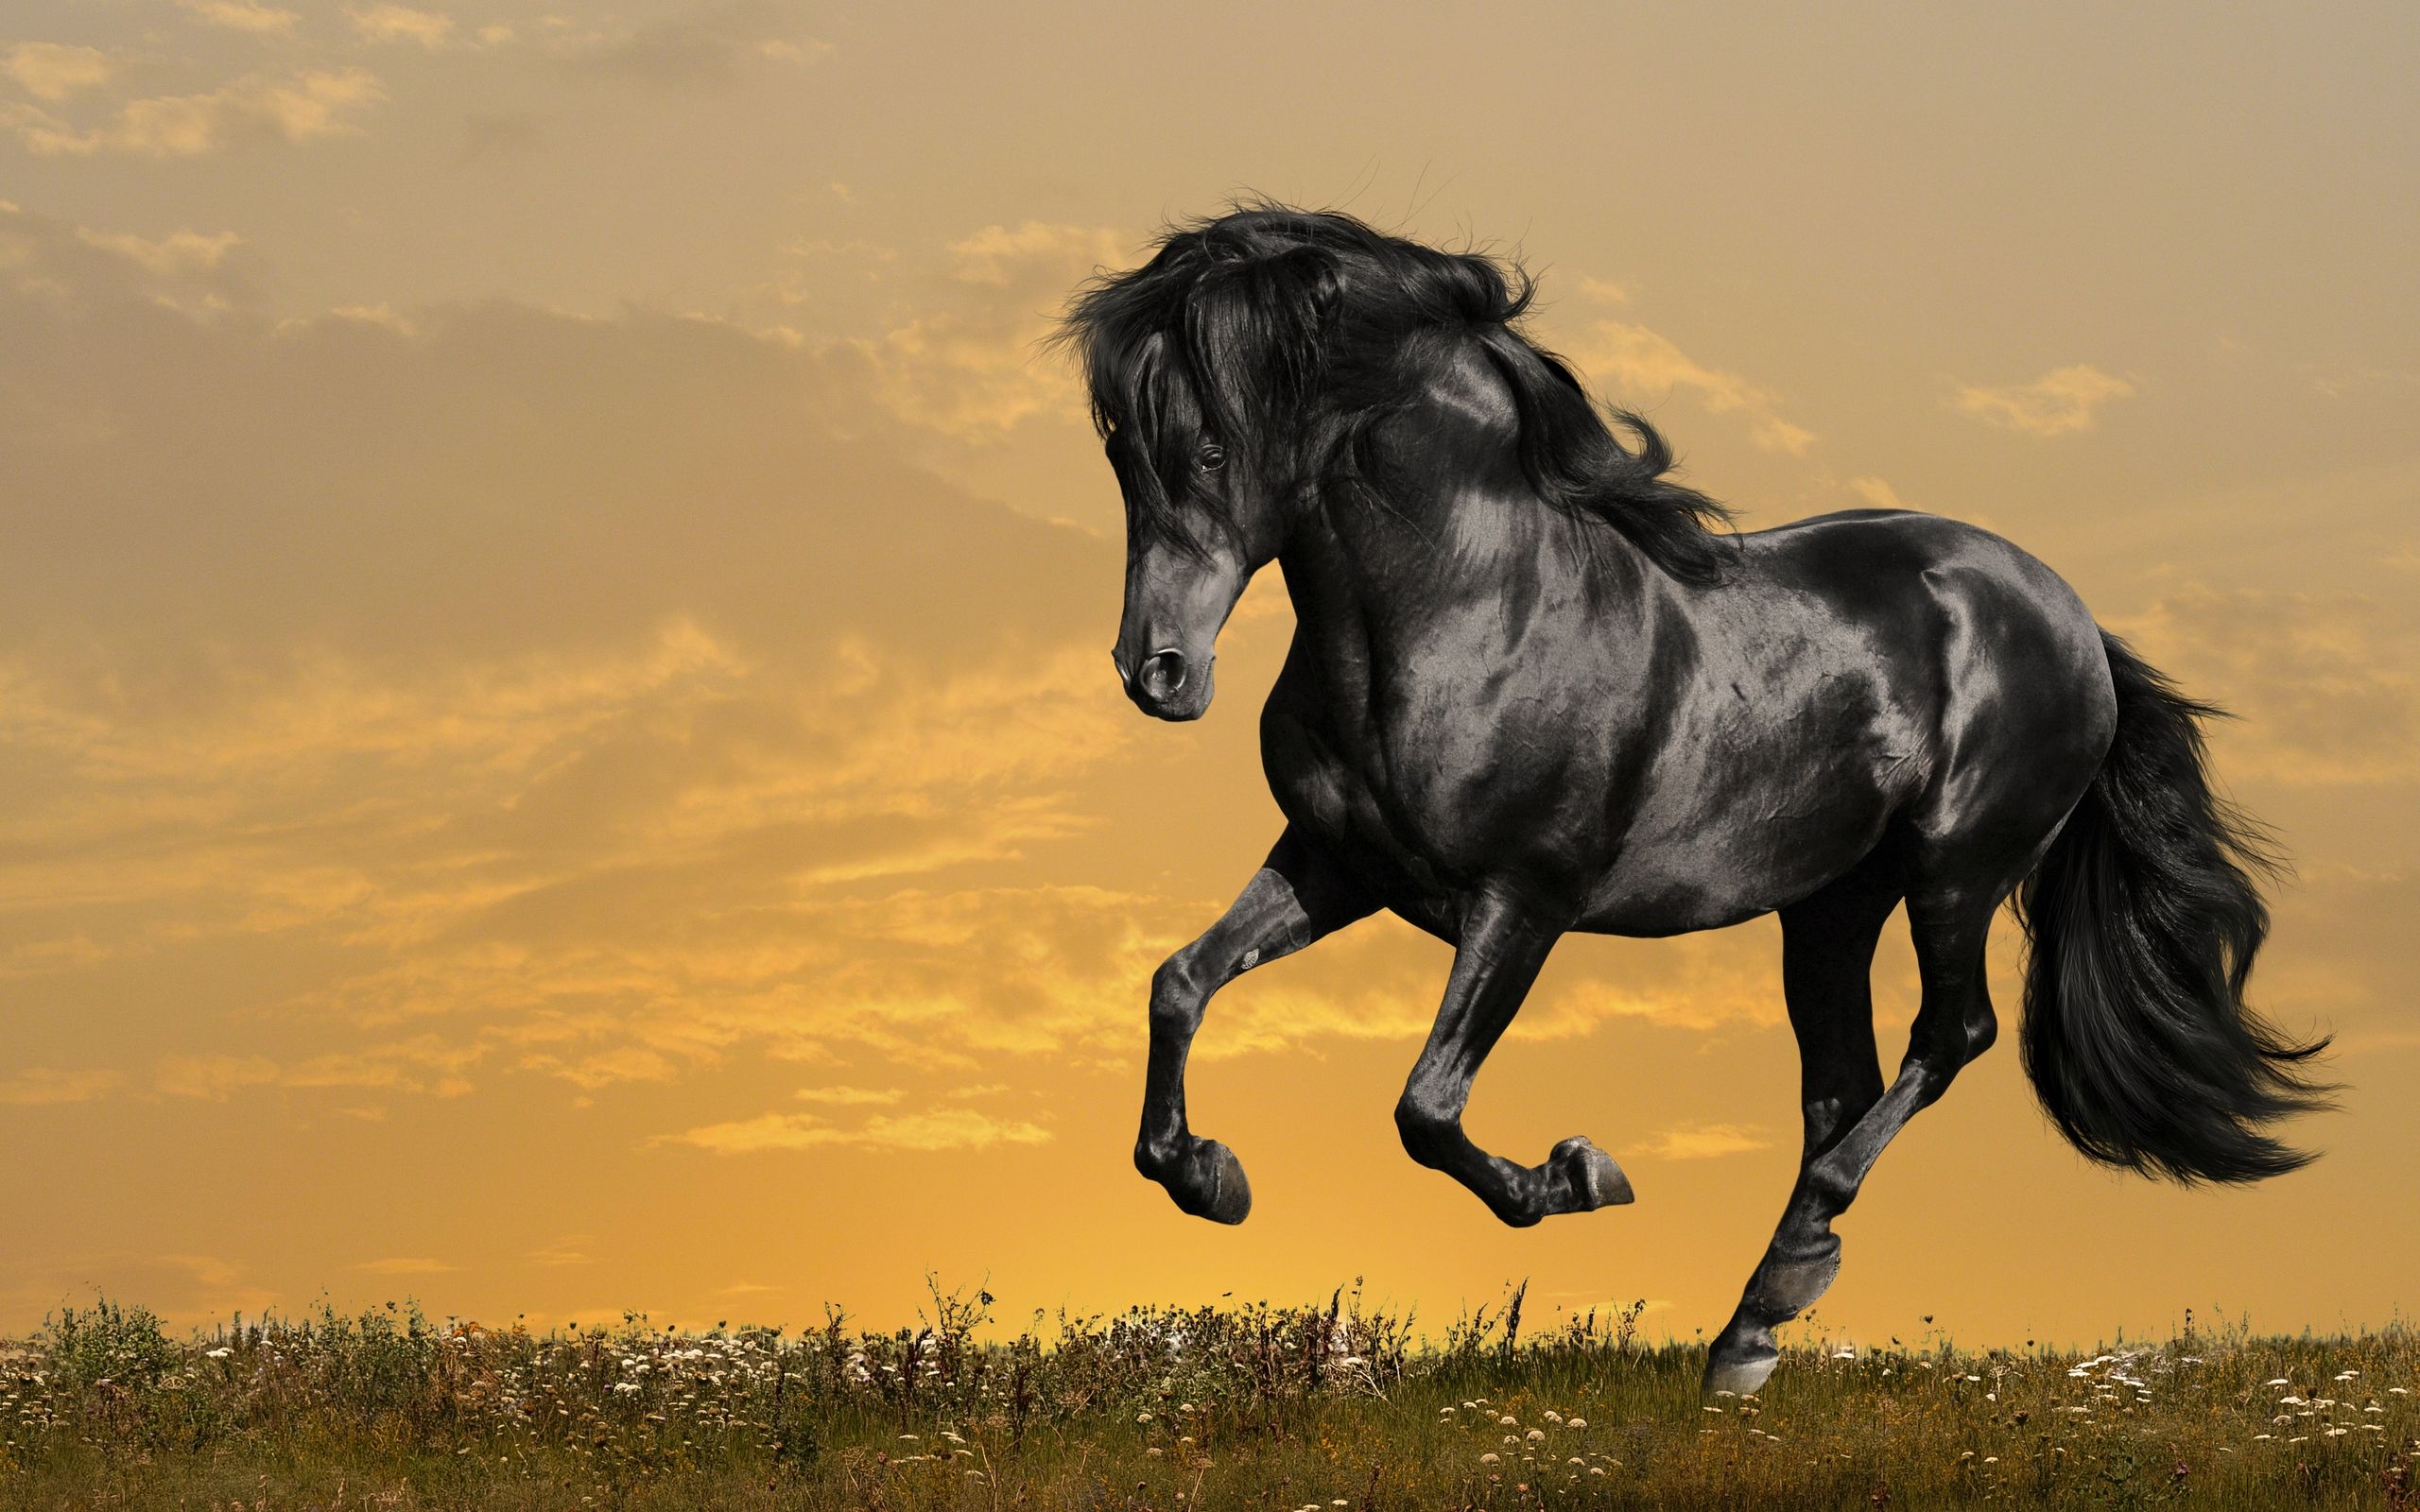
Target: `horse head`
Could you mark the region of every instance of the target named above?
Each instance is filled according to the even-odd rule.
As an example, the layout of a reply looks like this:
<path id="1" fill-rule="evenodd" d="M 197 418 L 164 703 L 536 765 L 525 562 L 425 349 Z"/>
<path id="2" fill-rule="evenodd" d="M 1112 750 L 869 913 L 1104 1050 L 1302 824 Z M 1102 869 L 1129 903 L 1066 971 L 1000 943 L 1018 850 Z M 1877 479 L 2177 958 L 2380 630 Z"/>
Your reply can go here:
<path id="1" fill-rule="evenodd" d="M 1309 501 L 1306 463 L 1342 277 L 1332 229 L 1321 216 L 1271 210 L 1170 232 L 1146 266 L 1098 280 L 1074 301 L 1059 338 L 1079 349 L 1089 383 L 1094 419 L 1120 488 L 1128 524 L 1124 605 L 1113 659 L 1127 693 L 1145 713 L 1171 721 L 1199 718 L 1212 700 L 1215 639 L 1253 574 L 1279 555 Z"/>
<path id="2" fill-rule="evenodd" d="M 1112 659 L 1128 695 L 1144 713 L 1174 722 L 1200 718 L 1214 696 L 1215 641 L 1252 576 L 1281 550 L 1290 523 L 1261 466 L 1231 450 L 1212 424 L 1191 417 L 1179 421 L 1165 417 L 1155 430 L 1119 425 L 1108 432 L 1104 443 L 1126 502 L 1128 535 L 1122 613 Z"/>

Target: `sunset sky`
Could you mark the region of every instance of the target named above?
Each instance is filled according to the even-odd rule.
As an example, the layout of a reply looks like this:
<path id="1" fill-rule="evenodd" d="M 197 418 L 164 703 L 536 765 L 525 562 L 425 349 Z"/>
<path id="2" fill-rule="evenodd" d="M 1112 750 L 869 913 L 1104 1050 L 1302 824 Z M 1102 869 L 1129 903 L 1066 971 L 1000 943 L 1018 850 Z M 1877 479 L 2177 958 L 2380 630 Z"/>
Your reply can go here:
<path id="1" fill-rule="evenodd" d="M 2212 737 L 2221 775 L 2294 857 L 2254 996 L 2290 1032 L 2333 1031 L 2343 1108 L 2297 1126 L 2323 1160 L 2256 1190 L 2184 1192 L 2089 1167 L 2044 1122 L 2004 1038 L 1891 1148 L 1841 1230 L 1847 1266 L 1818 1321 L 1847 1335 L 2084 1342 L 2221 1313 L 2271 1331 L 2381 1322 L 2406 1309 L 2420 1216 L 2420 9 L 1437 7 L 1279 5 L 321 4 L 308 0 L 11 0 L 0 39 L 0 1332 L 105 1291 L 178 1320 L 405 1297 L 480 1320 L 809 1321 L 831 1300 L 877 1324 L 908 1320 L 925 1281 L 990 1289 L 998 1314 L 1367 1290 L 1436 1324 L 1528 1277 L 1533 1315 L 1648 1298 L 1650 1333 L 1719 1328 L 1771 1231 L 1797 1164 L 1796 1072 L 1771 920 L 1672 941 L 1566 940 L 1477 1086 L 1473 1137 L 1526 1161 L 1583 1132 L 1623 1161 L 1638 1203 L 1515 1231 L 1400 1150 L 1391 1108 L 1444 985 L 1445 946 L 1375 919 L 1223 992 L 1195 1052 L 1193 1121 L 1245 1160 L 1257 1205 L 1239 1229 L 1187 1219 L 1130 1166 L 1151 967 L 1220 911 L 1278 833 L 1253 718 L 1292 625 L 1282 583 L 1256 583 L 1220 644 L 1219 703 L 1199 726 L 1147 722 L 1115 685 L 1120 507 L 1071 372 L 1034 345 L 1083 276 L 1140 262 L 1159 226 L 1249 190 L 1523 258 L 1545 282 L 1531 334 L 1668 430 L 1693 482 L 1762 526 L 1837 508 L 1895 504 L 1980 522 L 2036 552 L 2161 667 L 2243 716 Z M 1876 978 L 1885 1057 L 1894 1066 L 1913 1001 L 1904 930 L 1892 926 Z M 2015 929 L 1994 938 L 2002 1025 L 2017 1020 Z"/>

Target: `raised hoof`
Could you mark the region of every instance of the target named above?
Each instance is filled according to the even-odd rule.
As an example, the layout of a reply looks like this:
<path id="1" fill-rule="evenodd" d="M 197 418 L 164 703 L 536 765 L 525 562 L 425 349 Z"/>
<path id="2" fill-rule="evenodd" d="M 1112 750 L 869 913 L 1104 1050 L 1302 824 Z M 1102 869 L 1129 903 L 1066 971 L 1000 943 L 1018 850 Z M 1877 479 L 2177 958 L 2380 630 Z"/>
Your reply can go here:
<path id="1" fill-rule="evenodd" d="M 1186 1213 L 1232 1226 L 1242 1223 L 1250 1211 L 1252 1196 L 1248 1179 L 1238 1159 L 1221 1143 L 1211 1140 L 1199 1141 L 1173 1177 L 1163 1181 L 1179 1207 Z"/>
<path id="2" fill-rule="evenodd" d="M 1742 1345 L 1728 1349 L 1719 1340 L 1709 1358 L 1703 1387 L 1703 1396 L 1709 1400 L 1722 1393 L 1740 1398 L 1759 1391 L 1772 1374 L 1778 1362 L 1778 1351 L 1771 1346 Z"/>
<path id="3" fill-rule="evenodd" d="M 1565 1171 L 1575 1200 L 1574 1211 L 1593 1211 L 1607 1206 L 1628 1204 L 1635 1199 L 1629 1180 L 1616 1162 L 1584 1137 L 1573 1137 L 1556 1144 L 1550 1154 L 1548 1165 Z"/>

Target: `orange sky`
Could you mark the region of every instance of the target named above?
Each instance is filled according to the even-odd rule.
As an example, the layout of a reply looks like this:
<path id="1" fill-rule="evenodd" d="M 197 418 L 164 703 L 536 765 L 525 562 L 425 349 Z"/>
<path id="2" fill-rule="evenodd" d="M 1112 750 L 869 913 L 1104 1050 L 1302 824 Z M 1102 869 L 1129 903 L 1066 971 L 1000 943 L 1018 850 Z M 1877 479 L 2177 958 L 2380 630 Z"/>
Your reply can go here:
<path id="1" fill-rule="evenodd" d="M 2086 1340 L 2221 1311 L 2275 1330 L 2387 1319 L 2415 1241 L 2420 892 L 2420 318 L 2409 261 L 2420 239 L 2420 13 L 2396 4 L 2212 20 L 2202 8 L 1512 12 L 1419 6 L 1374 30 L 1360 7 L 873 8 L 28 0 L 0 21 L 0 1330 L 104 1289 L 179 1318 L 402 1296 L 475 1317 L 805 1320 L 827 1299 L 902 1321 L 931 1270 L 1028 1310 L 1368 1289 L 1438 1322 L 1524 1276 L 1545 1308 L 1651 1299 L 1650 1331 L 1718 1327 L 1772 1227 L 1796 1162 L 1795 1068 L 1770 921 L 1676 941 L 1567 940 L 1477 1088 L 1474 1136 L 1525 1160 L 1582 1131 L 1624 1161 L 1639 1203 L 1515 1232 L 1399 1150 L 1390 1110 L 1444 981 L 1444 947 L 1376 920 L 1228 989 L 1196 1050 L 1194 1121 L 1245 1158 L 1257 1205 L 1238 1230 L 1186 1219 L 1129 1167 L 1150 967 L 1222 908 L 1277 833 L 1251 717 L 1290 630 L 1282 586 L 1257 584 L 1221 644 L 1220 706 L 1199 727 L 1149 724 L 1114 685 L 1118 502 L 1069 376 L 1031 347 L 1076 280 L 1140 258 L 1155 225 L 1246 188 L 1522 254 L 1547 281 L 1534 333 L 1672 435 L 1693 481 L 1761 524 L 1893 501 L 1985 523 L 2038 553 L 2185 685 L 2245 716 L 2214 737 L 2221 775 L 2296 858 L 2256 995 L 2288 1029 L 2333 1028 L 2345 1107 L 2301 1130 L 2327 1158 L 2256 1191 L 2186 1194 L 2087 1168 L 2042 1123 L 2007 1038 L 1895 1143 L 1842 1228 L 1847 1269 L 1820 1315 L 1847 1332 Z M 1895 927 L 1877 994 L 1892 1057 L 1912 1005 Z M 2014 929 L 2001 926 L 1997 999 L 2014 1017 Z"/>

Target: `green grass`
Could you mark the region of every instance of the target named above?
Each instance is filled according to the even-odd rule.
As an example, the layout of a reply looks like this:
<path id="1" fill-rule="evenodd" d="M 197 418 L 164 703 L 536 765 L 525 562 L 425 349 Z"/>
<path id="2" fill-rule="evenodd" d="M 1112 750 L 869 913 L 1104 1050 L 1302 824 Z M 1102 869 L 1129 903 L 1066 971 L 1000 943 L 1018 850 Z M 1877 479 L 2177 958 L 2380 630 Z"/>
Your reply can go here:
<path id="1" fill-rule="evenodd" d="M 1636 1310 L 1522 1333 L 1518 1304 L 1461 1321 L 1441 1341 L 1416 1342 L 1409 1322 L 1340 1296 L 1324 1307 L 1161 1310 L 1059 1320 L 1006 1339 L 975 1301 L 938 1292 L 921 1328 L 857 1332 L 840 1315 L 804 1337 L 749 1328 L 675 1333 L 633 1314 L 613 1328 L 545 1334 L 427 1320 L 412 1308 L 235 1324 L 180 1340 L 143 1309 L 108 1303 L 57 1313 L 36 1334 L 0 1347 L 0 1507 L 285 1508 L 1205 1508 L 2095 1506 L 2413 1507 L 2420 1425 L 2420 1337 L 2401 1327 L 2348 1337 L 2282 1339 L 2205 1331 L 2092 1354 L 1962 1349 L 1937 1336 L 1917 1347 L 1843 1353 L 1804 1333 L 1761 1398 L 1700 1402 L 1701 1348 L 1639 1340 Z"/>

